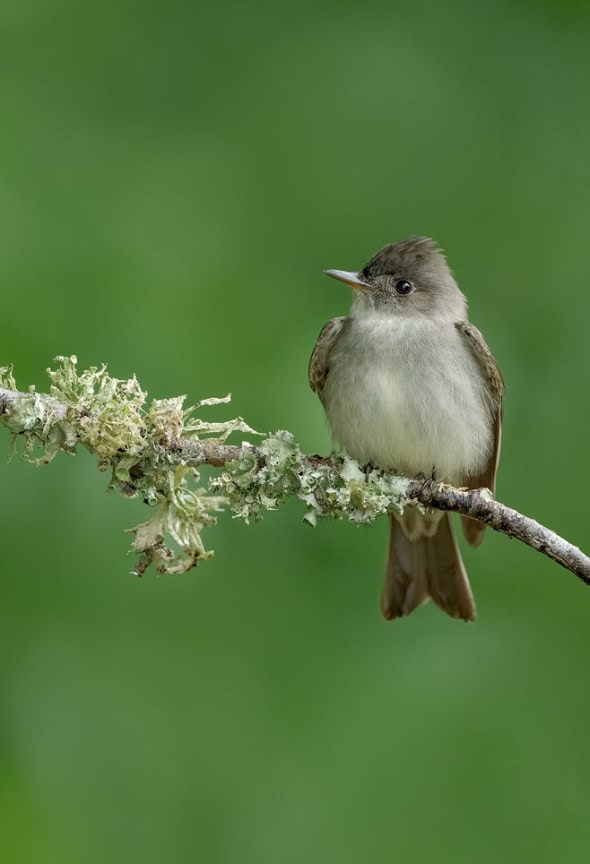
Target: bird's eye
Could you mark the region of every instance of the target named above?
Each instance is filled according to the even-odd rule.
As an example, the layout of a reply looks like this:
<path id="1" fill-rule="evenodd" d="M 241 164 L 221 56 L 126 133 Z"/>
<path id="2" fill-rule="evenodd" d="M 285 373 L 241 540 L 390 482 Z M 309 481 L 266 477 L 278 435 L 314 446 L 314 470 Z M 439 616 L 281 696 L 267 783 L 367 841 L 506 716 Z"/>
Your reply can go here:
<path id="1" fill-rule="evenodd" d="M 412 286 L 410 282 L 404 279 L 401 279 L 396 282 L 395 286 L 396 292 L 400 295 L 408 295 L 412 290 Z"/>

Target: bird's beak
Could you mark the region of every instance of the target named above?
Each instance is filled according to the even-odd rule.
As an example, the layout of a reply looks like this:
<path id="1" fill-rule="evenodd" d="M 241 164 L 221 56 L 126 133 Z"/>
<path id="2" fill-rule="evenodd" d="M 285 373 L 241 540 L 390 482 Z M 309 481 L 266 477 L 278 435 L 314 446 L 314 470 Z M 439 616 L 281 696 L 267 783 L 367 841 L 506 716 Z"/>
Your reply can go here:
<path id="1" fill-rule="evenodd" d="M 371 287 L 360 278 L 358 273 L 338 270 L 325 270 L 324 273 L 348 285 L 357 290 L 366 291 Z"/>

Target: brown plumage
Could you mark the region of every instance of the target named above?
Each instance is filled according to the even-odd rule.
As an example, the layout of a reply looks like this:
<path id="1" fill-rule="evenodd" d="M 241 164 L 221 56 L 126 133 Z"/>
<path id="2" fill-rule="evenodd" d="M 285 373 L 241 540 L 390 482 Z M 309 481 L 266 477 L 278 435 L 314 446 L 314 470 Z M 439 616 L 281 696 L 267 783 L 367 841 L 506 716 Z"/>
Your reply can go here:
<path id="1" fill-rule="evenodd" d="M 492 397 L 494 407 L 493 416 L 493 447 L 484 469 L 474 476 L 465 476 L 462 485 L 468 488 L 487 488 L 495 495 L 496 483 L 496 476 L 500 457 L 503 411 L 503 403 L 504 381 L 497 363 L 479 330 L 473 325 L 465 321 L 456 324 L 458 330 L 468 342 L 473 353 L 481 365 L 482 373 L 488 383 Z M 468 517 L 461 517 L 464 536 L 470 545 L 475 546 L 481 544 L 485 531 L 485 525 Z"/>

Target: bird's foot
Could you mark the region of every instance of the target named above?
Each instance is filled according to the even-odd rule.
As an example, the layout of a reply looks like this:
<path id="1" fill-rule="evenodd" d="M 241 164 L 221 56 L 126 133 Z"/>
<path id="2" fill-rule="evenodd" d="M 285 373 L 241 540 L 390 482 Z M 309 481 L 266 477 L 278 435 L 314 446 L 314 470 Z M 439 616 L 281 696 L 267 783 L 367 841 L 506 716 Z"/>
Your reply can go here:
<path id="1" fill-rule="evenodd" d="M 423 489 L 430 489 L 439 482 L 436 477 L 436 470 L 434 466 L 433 467 L 430 476 L 427 476 L 424 472 L 420 472 L 416 474 L 414 479 L 422 485 Z"/>
<path id="2" fill-rule="evenodd" d="M 375 467 L 371 461 L 370 461 L 365 464 L 361 469 L 365 476 L 365 481 L 368 482 L 369 476 L 375 469 Z"/>

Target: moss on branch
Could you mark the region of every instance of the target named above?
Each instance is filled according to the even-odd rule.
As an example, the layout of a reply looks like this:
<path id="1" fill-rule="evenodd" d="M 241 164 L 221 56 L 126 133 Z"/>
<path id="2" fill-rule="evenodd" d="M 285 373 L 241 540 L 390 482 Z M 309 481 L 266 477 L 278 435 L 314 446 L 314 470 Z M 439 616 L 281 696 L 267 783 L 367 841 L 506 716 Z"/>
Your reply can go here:
<path id="1" fill-rule="evenodd" d="M 110 471 L 109 490 L 117 489 L 126 497 L 140 497 L 149 509 L 148 519 L 130 530 L 134 534 L 133 547 L 138 556 L 134 572 L 141 576 L 152 563 L 158 573 L 183 573 L 213 554 L 205 548 L 201 532 L 215 523 L 219 512 L 225 509 L 247 521 L 261 519 L 264 511 L 275 509 L 289 497 L 297 497 L 305 506 L 304 520 L 313 527 L 320 518 L 339 518 L 365 525 L 393 508 L 401 511 L 409 480 L 376 472 L 367 478 L 352 459 L 311 459 L 303 455 L 294 437 L 284 430 L 265 436 L 257 445 L 245 441 L 241 447 L 225 447 L 228 436 L 236 432 L 259 436 L 241 417 L 214 423 L 198 417 L 199 408 L 230 403 L 230 397 L 204 399 L 185 408 L 186 396 L 150 401 L 135 377 L 125 380 L 112 378 L 104 365 L 78 372 L 76 357 L 57 357 L 55 369 L 48 369 L 50 393 L 19 392 L 10 367 L 0 371 L 0 419 L 17 441 L 24 440 L 23 456 L 38 465 L 50 463 L 61 450 L 72 455 L 80 445 L 97 457 L 99 470 Z M 208 462 L 223 464 L 223 471 L 203 486 L 198 467 Z"/>

